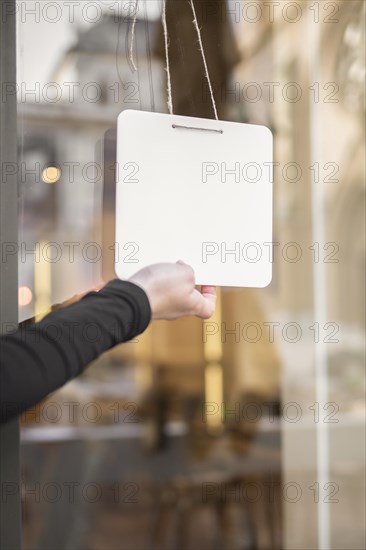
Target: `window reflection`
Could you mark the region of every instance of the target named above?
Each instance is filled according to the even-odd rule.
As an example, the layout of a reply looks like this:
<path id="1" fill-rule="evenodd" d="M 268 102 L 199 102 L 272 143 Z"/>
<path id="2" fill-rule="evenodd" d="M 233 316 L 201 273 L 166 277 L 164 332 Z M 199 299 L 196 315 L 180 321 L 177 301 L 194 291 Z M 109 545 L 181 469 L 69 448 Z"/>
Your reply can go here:
<path id="1" fill-rule="evenodd" d="M 268 125 L 275 133 L 274 280 L 268 290 L 221 289 L 219 308 L 209 327 L 196 319 L 153 323 L 143 336 L 104 355 L 79 378 L 24 415 L 22 436 L 24 548 L 208 548 L 317 548 L 318 499 L 329 499 L 331 548 L 361 548 L 364 534 L 362 487 L 364 460 L 362 452 L 364 413 L 364 295 L 365 240 L 360 230 L 364 220 L 363 160 L 361 121 L 364 65 L 362 15 L 363 1 L 340 2 L 336 23 L 324 24 L 325 13 L 320 14 L 322 83 L 309 83 L 306 29 L 314 14 L 301 2 L 303 16 L 294 24 L 280 13 L 273 21 L 264 15 L 253 24 L 253 13 L 238 11 L 237 1 L 227 17 L 224 2 L 201 3 L 202 32 L 220 118 Z M 102 16 L 92 23 L 77 13 L 72 24 L 64 17 L 52 26 L 44 17 L 37 24 L 19 14 L 20 242 L 20 319 L 40 318 L 51 308 L 115 276 L 113 267 L 114 239 L 116 116 L 125 108 L 166 111 L 166 77 L 161 25 L 150 3 L 140 2 L 135 32 L 134 53 L 138 71 L 133 71 L 130 60 L 131 18 L 126 11 L 114 13 L 107 4 Z M 178 114 L 213 117 L 188 3 L 170 1 L 167 5 L 174 106 Z M 330 487 L 319 487 L 316 460 L 317 417 L 324 406 L 329 421 Z M 311 228 L 311 179 L 324 186 L 326 243 L 313 243 Z M 326 262 L 327 324 L 321 327 L 314 317 L 313 266 L 316 261 Z M 327 343 L 329 403 L 316 403 L 314 352 L 319 341 Z M 309 144 L 310 136 L 309 101 L 321 100 L 322 163 L 310 163 Z M 36 49 L 50 36 L 64 33 L 64 39 L 48 40 L 48 74 L 37 71 Z M 39 81 L 30 95 L 21 79 L 31 68 Z"/>

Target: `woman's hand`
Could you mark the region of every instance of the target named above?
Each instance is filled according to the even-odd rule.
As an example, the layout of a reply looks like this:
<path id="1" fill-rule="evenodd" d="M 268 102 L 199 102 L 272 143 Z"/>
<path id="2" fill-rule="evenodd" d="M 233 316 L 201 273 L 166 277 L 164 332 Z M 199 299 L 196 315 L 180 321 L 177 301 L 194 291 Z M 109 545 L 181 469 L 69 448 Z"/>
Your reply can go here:
<path id="1" fill-rule="evenodd" d="M 152 319 L 160 319 L 171 320 L 191 315 L 196 316 L 202 319 L 207 319 L 213 315 L 216 303 L 216 291 L 214 286 L 202 286 L 200 291 L 195 288 L 195 277 L 193 269 L 182 261 L 178 261 L 176 264 L 168 263 L 157 264 L 144 268 L 131 277 L 130 281 L 142 287 L 145 291 L 148 297 L 152 311 Z"/>

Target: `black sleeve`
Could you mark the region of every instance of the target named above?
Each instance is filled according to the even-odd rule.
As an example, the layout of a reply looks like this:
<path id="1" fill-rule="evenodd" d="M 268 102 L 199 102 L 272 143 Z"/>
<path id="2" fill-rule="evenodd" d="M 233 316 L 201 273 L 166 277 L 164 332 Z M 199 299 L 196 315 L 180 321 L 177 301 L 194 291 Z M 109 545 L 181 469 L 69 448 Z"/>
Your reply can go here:
<path id="1" fill-rule="evenodd" d="M 41 322 L 19 330 L 13 334 L 0 338 L 0 422 L 4 422 L 27 409 L 81 373 L 87 365 L 105 351 L 117 344 L 131 339 L 145 330 L 151 319 L 151 311 L 148 298 L 142 288 L 130 282 L 116 279 L 107 284 L 102 290 L 88 294 L 78 302 L 47 315 Z"/>

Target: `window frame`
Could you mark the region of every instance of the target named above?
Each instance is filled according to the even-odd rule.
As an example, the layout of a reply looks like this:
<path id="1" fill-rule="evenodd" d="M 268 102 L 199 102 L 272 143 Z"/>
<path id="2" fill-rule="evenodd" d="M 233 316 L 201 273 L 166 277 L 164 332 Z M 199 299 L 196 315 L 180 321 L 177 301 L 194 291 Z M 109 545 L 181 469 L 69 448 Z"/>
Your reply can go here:
<path id="1" fill-rule="evenodd" d="M 2 175 L 0 189 L 0 238 L 1 252 L 5 250 L 6 243 L 18 243 L 18 188 L 17 169 L 11 171 L 15 174 L 4 176 L 3 166 L 17 166 L 17 112 L 16 81 L 16 4 L 15 0 L 6 0 L 1 3 L 0 34 L 0 84 L 2 92 L 2 100 L 0 104 L 0 163 Z M 0 477 L 1 495 L 0 518 L 0 549 L 5 550 L 19 550 L 21 546 L 21 503 L 20 480 L 20 423 L 18 418 L 0 426 Z M 0 265 L 0 332 L 4 333 L 18 325 L 18 263 L 17 254 L 2 254 Z M 10 87 L 6 90 L 14 90 L 4 96 L 5 84 Z"/>

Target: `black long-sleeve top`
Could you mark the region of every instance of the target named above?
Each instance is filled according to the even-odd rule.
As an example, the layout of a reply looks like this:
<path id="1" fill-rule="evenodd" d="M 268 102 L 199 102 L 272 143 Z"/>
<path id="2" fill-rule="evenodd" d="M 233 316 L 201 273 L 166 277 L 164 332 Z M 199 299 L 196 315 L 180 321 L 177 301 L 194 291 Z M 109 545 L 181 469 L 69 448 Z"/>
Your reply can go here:
<path id="1" fill-rule="evenodd" d="M 20 329 L 16 332 L 0 339 L 0 422 L 5 422 L 29 408 L 82 372 L 88 364 L 105 351 L 117 344 L 130 340 L 145 330 L 151 319 L 151 307 L 147 296 L 142 288 L 130 282 L 116 279 L 107 284 L 101 291 L 89 293 L 76 303 L 58 310 L 48 315 L 39 323 Z"/>

